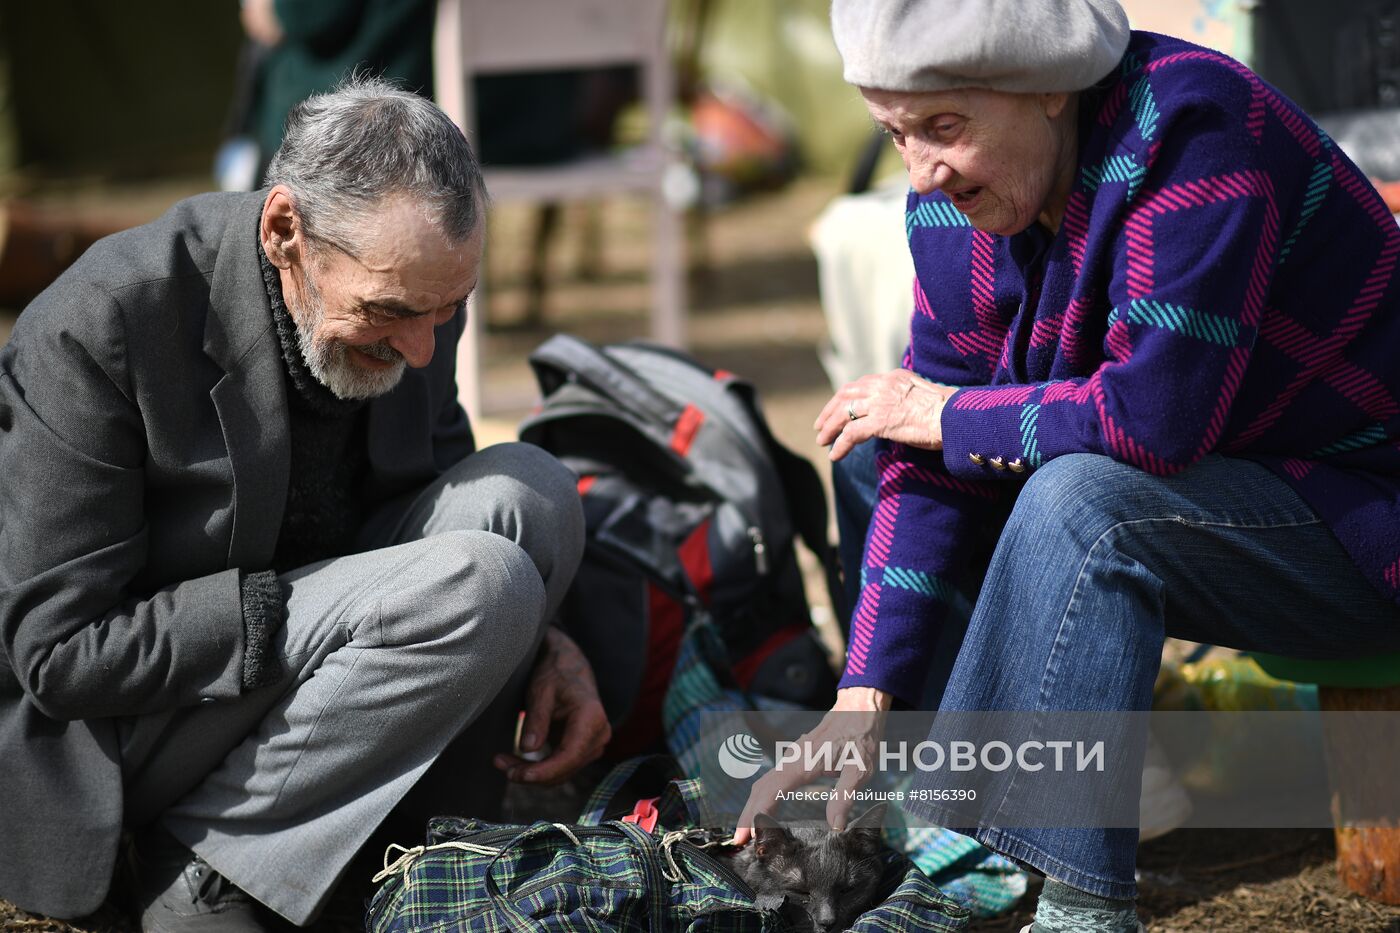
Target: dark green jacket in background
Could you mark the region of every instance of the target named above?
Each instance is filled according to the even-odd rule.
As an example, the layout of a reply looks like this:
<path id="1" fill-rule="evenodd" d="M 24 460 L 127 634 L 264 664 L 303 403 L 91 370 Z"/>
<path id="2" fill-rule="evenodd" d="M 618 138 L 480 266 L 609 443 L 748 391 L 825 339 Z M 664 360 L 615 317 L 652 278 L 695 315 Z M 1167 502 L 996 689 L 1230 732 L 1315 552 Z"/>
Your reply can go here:
<path id="1" fill-rule="evenodd" d="M 252 134 L 258 142 L 265 165 L 281 142 L 284 121 L 290 109 L 310 94 L 329 90 L 357 67 L 392 80 L 406 90 L 432 97 L 432 36 L 435 6 L 433 0 L 275 0 L 275 11 L 286 35 L 280 44 L 269 50 L 261 68 L 252 117 Z"/>

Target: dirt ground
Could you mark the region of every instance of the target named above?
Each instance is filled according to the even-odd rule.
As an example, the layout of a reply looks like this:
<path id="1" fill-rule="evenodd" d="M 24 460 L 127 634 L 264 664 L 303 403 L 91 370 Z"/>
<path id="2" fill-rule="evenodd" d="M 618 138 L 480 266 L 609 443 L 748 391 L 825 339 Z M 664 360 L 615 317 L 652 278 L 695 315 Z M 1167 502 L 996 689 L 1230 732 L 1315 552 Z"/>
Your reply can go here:
<path id="1" fill-rule="evenodd" d="M 732 370 L 756 382 L 777 436 L 795 450 L 813 458 L 825 478 L 829 471 L 812 439 L 811 422 L 830 391 L 815 352 L 825 330 L 819 303 L 816 266 L 805 240 L 806 228 L 840 187 L 836 181 L 806 180 L 781 193 L 763 196 L 711 215 L 692 236 L 692 255 L 701 257 L 691 278 L 691 349 L 710 364 Z M 1331 833 L 1322 831 L 1190 831 L 1174 833 L 1144 845 L 1140 852 L 1141 916 L 1154 933 L 1275 931 L 1400 932 L 1400 909 L 1375 904 L 1344 891 L 1337 882 Z M 482 443 L 512 438 L 533 384 L 524 355 L 552 331 L 565 329 L 600 343 L 639 335 L 646 326 L 647 214 L 640 206 L 620 205 L 602 210 L 595 250 L 581 248 L 580 231 L 588 228 L 581 211 L 568 212 L 551 262 L 552 278 L 541 326 L 525 323 L 523 278 L 530 214 L 506 206 L 497 210 L 490 236 L 488 311 L 493 327 L 485 351 L 490 399 L 508 404 L 478 424 Z M 0 927 L 7 931 L 128 933 L 131 919 L 114 906 L 71 924 L 31 917 L 0 900 Z M 327 930 L 354 930 L 361 917 L 359 900 L 342 896 L 318 927 Z M 134 216 L 149 215 L 183 191 L 177 186 L 122 202 Z M 1008 916 L 972 925 L 976 931 L 1015 931 L 1031 920 L 1034 899 Z M 101 194 L 80 193 L 56 199 L 65 208 L 100 202 Z M 530 817 L 530 798 L 516 796 L 517 816 Z M 0 342 L 7 337 L 11 320 L 0 311 Z M 568 791 L 555 795 L 554 806 L 569 806 Z"/>

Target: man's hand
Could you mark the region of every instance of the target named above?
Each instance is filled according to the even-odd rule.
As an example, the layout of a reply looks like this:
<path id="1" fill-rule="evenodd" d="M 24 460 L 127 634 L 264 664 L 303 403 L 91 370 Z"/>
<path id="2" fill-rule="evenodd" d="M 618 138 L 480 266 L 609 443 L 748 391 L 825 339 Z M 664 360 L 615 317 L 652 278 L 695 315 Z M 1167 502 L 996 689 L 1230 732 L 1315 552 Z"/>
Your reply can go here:
<path id="1" fill-rule="evenodd" d="M 865 376 L 842 387 L 826 404 L 814 424 L 818 444 L 831 447 L 829 456 L 832 461 L 840 460 L 858 444 L 879 437 L 911 446 L 932 450 L 942 449 L 941 416 L 943 406 L 957 388 L 928 381 L 905 369 L 897 369 L 889 372 Z"/>
<path id="2" fill-rule="evenodd" d="M 870 687 L 852 687 L 838 690 L 836 704 L 817 726 L 797 740 L 800 747 L 830 742 L 838 751 L 835 759 L 843 758 L 839 751 L 848 742 L 856 744 L 862 760 L 869 762 L 878 760 L 876 752 L 883 731 L 884 715 L 892 706 L 893 698 L 888 694 Z M 775 807 L 778 793 L 796 790 L 826 773 L 820 769 L 810 771 L 805 769 L 803 759 L 772 769 L 754 784 L 734 836 L 735 845 L 745 845 L 750 838 L 756 813 L 768 813 Z M 841 770 L 835 787 L 837 795 L 827 803 L 827 820 L 833 829 L 843 830 L 854 801 L 845 799 L 846 791 L 856 789 L 865 779 L 865 773 L 851 764 Z"/>
<path id="3" fill-rule="evenodd" d="M 548 757 L 534 763 L 510 754 L 498 754 L 494 760 L 495 767 L 506 772 L 510 780 L 525 783 L 554 784 L 567 779 L 580 768 L 599 757 L 611 736 L 610 728 L 597 692 L 596 683 L 589 663 L 575 643 L 557 627 L 549 626 L 527 690 L 526 713 L 520 747 L 523 752 L 534 752 L 543 747 L 553 724 L 559 723 L 555 745 Z"/>

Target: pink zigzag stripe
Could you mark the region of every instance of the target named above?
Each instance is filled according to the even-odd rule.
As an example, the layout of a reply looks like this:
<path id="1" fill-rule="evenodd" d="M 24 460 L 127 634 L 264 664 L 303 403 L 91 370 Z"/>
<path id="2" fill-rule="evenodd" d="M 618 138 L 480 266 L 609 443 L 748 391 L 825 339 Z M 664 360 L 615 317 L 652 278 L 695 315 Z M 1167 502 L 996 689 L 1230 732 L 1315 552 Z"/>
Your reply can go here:
<path id="1" fill-rule="evenodd" d="M 986 335 L 979 331 L 948 333 L 948 342 L 963 356 L 982 355 L 995 358 L 998 351 L 998 345 L 990 341 Z"/>
<path id="2" fill-rule="evenodd" d="M 1034 322 L 1029 342 L 1029 348 L 1035 348 L 1055 344 L 1058 340 L 1065 314 L 1055 314 L 1042 319 L 1038 319 Z"/>
<path id="3" fill-rule="evenodd" d="M 1108 330 L 1104 339 L 1105 346 L 1116 360 L 1126 362 L 1131 356 L 1133 351 L 1127 322 L 1123 318 L 1119 318 Z"/>
<path id="4" fill-rule="evenodd" d="M 1146 70 L 1149 74 L 1160 68 L 1185 61 L 1210 61 L 1224 66 L 1240 75 L 1249 83 L 1251 90 L 1251 101 L 1246 114 L 1245 126 L 1257 142 L 1262 134 L 1264 122 L 1264 111 L 1265 99 L 1272 96 L 1257 75 L 1240 63 L 1225 56 L 1203 50 L 1189 50 L 1165 56 L 1147 63 Z"/>
<path id="5" fill-rule="evenodd" d="M 915 275 L 913 283 L 914 298 L 917 311 L 931 320 L 936 320 L 932 307 L 919 279 Z"/>
<path id="6" fill-rule="evenodd" d="M 1302 365 L 1292 381 L 1255 420 L 1230 443 L 1231 450 L 1240 449 L 1256 440 L 1278 420 L 1301 391 L 1335 363 L 1344 349 L 1366 324 L 1391 281 L 1400 252 L 1400 230 L 1378 199 L 1368 195 L 1369 188 L 1333 154 L 1334 171 L 1341 184 L 1382 228 L 1385 243 L 1371 272 L 1352 305 L 1331 334 L 1319 339 L 1306 334 L 1306 330 L 1280 319 L 1278 314 L 1264 320 L 1260 334 Z"/>
<path id="7" fill-rule="evenodd" d="M 1150 221 L 1145 213 L 1132 213 L 1125 222 L 1124 233 L 1127 246 L 1126 256 L 1128 293 L 1129 297 L 1134 299 L 1146 296 L 1153 290 L 1155 253 L 1153 244 Z"/>
<path id="8" fill-rule="evenodd" d="M 1261 238 L 1261 251 L 1256 254 L 1246 298 L 1245 323 L 1257 322 L 1267 288 L 1269 270 L 1274 250 L 1262 251 L 1266 242 L 1273 243 L 1277 241 L 1278 216 L 1271 179 L 1262 171 L 1252 170 L 1189 181 L 1152 192 L 1143 192 L 1125 222 L 1127 278 L 1129 298 L 1144 298 L 1152 293 L 1155 283 L 1155 254 L 1152 224 L 1156 217 L 1171 212 L 1228 200 L 1250 197 L 1263 197 L 1265 201 L 1265 229 Z"/>
<path id="9" fill-rule="evenodd" d="M 962 480 L 949 474 L 936 472 L 914 464 L 906 464 L 906 474 L 932 487 L 948 489 L 972 496 L 994 500 L 998 499 L 998 493 L 995 487 L 988 484 L 976 484 Z"/>
<path id="10" fill-rule="evenodd" d="M 973 496 L 994 500 L 998 498 L 998 492 L 995 486 L 964 481 L 947 473 L 932 470 L 904 460 L 891 459 L 887 462 L 882 461 L 879 465 L 881 476 L 881 490 L 892 489 L 901 494 L 906 490 L 906 479 L 911 478 L 936 488 L 946 489 Z"/>
<path id="11" fill-rule="evenodd" d="M 864 588 L 854 622 L 852 642 L 847 654 L 847 672 L 857 675 L 865 674 L 865 667 L 873 637 L 877 613 L 882 589 L 880 584 L 869 584 Z"/>
<path id="12" fill-rule="evenodd" d="M 1234 347 L 1231 351 L 1227 360 L 1221 388 L 1215 406 L 1196 453 L 1198 459 L 1214 449 L 1226 424 L 1229 412 L 1243 379 L 1250 355 L 1249 351 L 1242 347 Z"/>
<path id="13" fill-rule="evenodd" d="M 1264 219 L 1241 314 L 1241 324 L 1257 329 L 1261 320 L 1268 290 L 1270 274 L 1277 256 L 1280 223 L 1271 179 L 1265 178 L 1263 188 L 1265 211 Z M 1215 449 L 1226 426 L 1229 413 L 1243 380 L 1250 353 L 1245 347 L 1235 347 L 1231 351 L 1215 406 L 1196 453 L 1198 459 Z"/>
<path id="14" fill-rule="evenodd" d="M 1065 381 L 1054 382 L 1049 384 L 1042 395 L 1041 404 L 1044 405 L 1067 400 L 1072 401 L 1076 400 L 1079 392 L 1079 387 L 1074 381 L 1064 380 Z"/>
<path id="15" fill-rule="evenodd" d="M 1062 222 L 1062 226 L 1066 235 L 1066 242 L 1071 258 L 1076 277 L 1081 273 L 1086 252 L 1089 223 L 1088 206 L 1089 202 L 1087 194 L 1079 189 L 1071 193 Z"/>
<path id="16" fill-rule="evenodd" d="M 1127 80 L 1119 80 L 1101 108 L 1098 117 L 1098 122 L 1104 126 L 1111 126 L 1117 119 L 1128 96 Z"/>
<path id="17" fill-rule="evenodd" d="M 1395 561 L 1383 571 L 1383 576 L 1388 585 L 1395 589 L 1400 590 L 1400 558 Z"/>
<path id="18" fill-rule="evenodd" d="M 1359 175 L 1355 167 L 1344 162 L 1337 151 L 1331 152 L 1331 163 L 1334 175 L 1342 187 L 1370 217 L 1388 240 L 1398 236 L 1396 220 L 1370 183 Z"/>
<path id="19" fill-rule="evenodd" d="M 1063 323 L 1060 329 L 1062 337 L 1060 351 L 1068 363 L 1073 367 L 1078 367 L 1084 364 L 1089 348 L 1083 334 L 1083 326 L 1090 316 L 1093 306 L 1090 300 L 1081 296 L 1073 298 L 1066 309 Z"/>
<path id="20" fill-rule="evenodd" d="M 900 507 L 900 495 L 903 489 L 903 473 L 900 463 L 888 454 L 883 454 L 877 460 L 877 468 L 880 473 L 879 497 L 872 520 L 870 533 L 867 545 L 868 565 L 881 567 L 888 562 L 894 538 L 894 529 Z"/>
<path id="21" fill-rule="evenodd" d="M 1385 420 L 1400 413 L 1400 403 L 1374 374 L 1339 356 L 1319 374 L 1323 380 L 1374 420 Z M 1269 318 L 1269 328 L 1263 334 L 1271 344 L 1296 361 L 1304 362 L 1303 357 L 1315 351 L 1321 341 L 1296 320 Z"/>
<path id="22" fill-rule="evenodd" d="M 1308 121 L 1291 108 L 1275 94 L 1266 93 L 1266 97 L 1271 108 L 1279 120 L 1310 157 L 1316 159 L 1320 157 L 1323 147 L 1321 136 L 1309 125 Z"/>
<path id="23" fill-rule="evenodd" d="M 1157 475 L 1167 475 L 1180 469 L 1169 465 L 1155 454 L 1143 447 L 1122 429 L 1107 412 L 1104 392 L 1101 381 L 1102 368 L 1089 379 L 1086 385 L 1094 400 L 1104 435 L 1108 439 L 1109 447 L 1115 458 Z"/>
<path id="24" fill-rule="evenodd" d="M 1340 359 L 1323 374 L 1324 381 L 1368 415 L 1371 419 L 1379 421 L 1388 419 L 1400 413 L 1400 403 L 1375 375 L 1348 360 Z"/>
<path id="25" fill-rule="evenodd" d="M 952 407 L 961 410 L 984 410 L 1023 405 L 1037 389 L 1034 384 L 1024 386 L 1010 386 L 981 389 L 964 388 L 953 397 Z"/>
<path id="26" fill-rule="evenodd" d="M 1313 470 L 1314 464 L 1308 461 L 1297 458 L 1287 458 L 1282 462 L 1282 466 L 1285 472 L 1295 481 L 1301 481 Z"/>
<path id="27" fill-rule="evenodd" d="M 1007 340 L 1003 342 L 1001 353 L 997 364 L 998 368 L 1005 370 L 1010 368 L 1011 362 L 1012 340 Z"/>
<path id="28" fill-rule="evenodd" d="M 990 235 L 974 230 L 971 245 L 971 286 L 974 311 L 979 321 L 984 324 L 990 320 L 995 320 L 994 301 L 995 271 L 992 249 L 992 240 Z"/>

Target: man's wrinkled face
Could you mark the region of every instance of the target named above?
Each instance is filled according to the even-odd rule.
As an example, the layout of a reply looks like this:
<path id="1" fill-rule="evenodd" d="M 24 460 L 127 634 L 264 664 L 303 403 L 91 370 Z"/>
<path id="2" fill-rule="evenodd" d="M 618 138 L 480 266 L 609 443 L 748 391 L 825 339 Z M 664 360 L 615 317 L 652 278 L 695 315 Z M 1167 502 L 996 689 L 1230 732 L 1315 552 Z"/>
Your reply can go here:
<path id="1" fill-rule="evenodd" d="M 477 280 L 482 254 L 482 225 L 465 242 L 453 243 L 407 198 L 392 199 L 375 212 L 357 238 L 355 254 L 325 243 L 310 244 L 305 256 L 293 267 L 285 297 L 297 328 L 300 349 L 314 377 L 341 399 L 363 399 L 385 394 L 398 384 L 406 366 L 426 367 L 435 352 L 434 329 L 465 309 L 466 301 Z"/>

